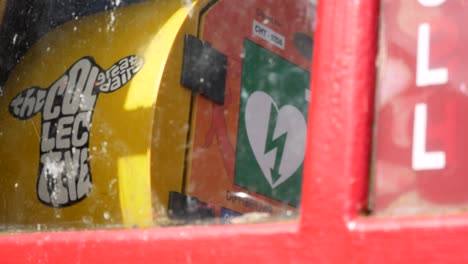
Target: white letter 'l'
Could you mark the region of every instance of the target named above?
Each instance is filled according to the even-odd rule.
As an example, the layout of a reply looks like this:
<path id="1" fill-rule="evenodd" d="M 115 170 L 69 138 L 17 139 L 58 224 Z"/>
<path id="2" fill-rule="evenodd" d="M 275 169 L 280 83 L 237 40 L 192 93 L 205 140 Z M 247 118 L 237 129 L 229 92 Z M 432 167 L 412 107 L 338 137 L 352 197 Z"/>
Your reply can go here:
<path id="1" fill-rule="evenodd" d="M 444 3 L 447 0 L 419 0 L 418 2 L 424 6 L 429 7 L 435 7 L 440 5 Z"/>
<path id="2" fill-rule="evenodd" d="M 427 119 L 427 105 L 423 103 L 420 103 L 415 106 L 415 111 L 413 133 L 412 163 L 413 170 L 431 170 L 444 169 L 446 161 L 445 158 L 445 153 L 442 151 L 430 152 L 426 152 L 426 141 Z"/>
<path id="3" fill-rule="evenodd" d="M 428 23 L 424 23 L 419 26 L 418 35 L 417 57 L 417 61 L 416 84 L 419 87 L 423 86 L 436 85 L 444 84 L 448 82 L 448 72 L 447 68 L 429 69 L 430 45 L 430 27 Z"/>

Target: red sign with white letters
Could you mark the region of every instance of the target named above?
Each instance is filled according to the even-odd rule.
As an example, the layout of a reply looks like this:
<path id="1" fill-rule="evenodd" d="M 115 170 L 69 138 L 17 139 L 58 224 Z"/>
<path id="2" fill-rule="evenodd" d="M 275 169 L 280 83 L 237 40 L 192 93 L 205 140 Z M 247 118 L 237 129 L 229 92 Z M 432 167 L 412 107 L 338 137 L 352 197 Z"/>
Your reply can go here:
<path id="1" fill-rule="evenodd" d="M 376 95 L 376 120 L 373 169 L 373 208 L 377 214 L 392 215 L 413 215 L 458 212 L 468 205 L 468 154 L 464 154 L 468 149 L 468 67 L 464 67 L 468 60 L 468 51 L 464 43 L 468 43 L 468 32 L 464 28 L 468 7 L 466 1 L 426 0 L 386 0 L 382 2 L 383 22 L 380 50 L 378 89 Z"/>

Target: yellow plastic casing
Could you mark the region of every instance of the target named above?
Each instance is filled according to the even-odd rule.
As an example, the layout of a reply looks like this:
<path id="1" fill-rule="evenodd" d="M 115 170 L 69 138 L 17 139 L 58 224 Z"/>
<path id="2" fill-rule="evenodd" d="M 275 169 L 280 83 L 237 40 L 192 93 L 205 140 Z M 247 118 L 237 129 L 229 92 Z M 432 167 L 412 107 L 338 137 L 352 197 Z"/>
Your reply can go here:
<path id="1" fill-rule="evenodd" d="M 0 97 L 0 224 L 6 227 L 16 226 L 44 228 L 88 228 L 108 226 L 145 227 L 157 224 L 156 219 L 164 219 L 167 206 L 169 191 L 182 191 L 183 174 L 190 109 L 191 92 L 180 85 L 184 34 L 196 34 L 198 23 L 198 12 L 208 1 L 185 1 L 160 0 L 145 2 L 72 20 L 50 31 L 32 46 L 12 71 Z M 8 106 L 16 95 L 30 87 L 48 88 L 79 59 L 86 56 L 91 56 L 100 67 L 107 69 L 122 58 L 135 55 L 143 59 L 143 66 L 133 79 L 120 89 L 112 93 L 100 95 L 94 110 L 89 142 L 89 161 L 92 174 L 92 188 L 87 198 L 73 205 L 59 208 L 45 205 L 38 200 L 36 187 L 38 174 L 41 134 L 41 113 L 26 120 L 19 120 L 9 113 Z"/>

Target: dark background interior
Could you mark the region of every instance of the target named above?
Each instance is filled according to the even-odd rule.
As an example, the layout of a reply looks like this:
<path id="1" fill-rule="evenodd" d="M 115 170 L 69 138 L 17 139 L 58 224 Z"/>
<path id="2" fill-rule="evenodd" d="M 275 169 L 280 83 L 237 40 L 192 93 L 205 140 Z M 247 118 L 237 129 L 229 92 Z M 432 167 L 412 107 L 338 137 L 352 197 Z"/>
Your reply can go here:
<path id="1" fill-rule="evenodd" d="M 135 3 L 142 2 L 145 0 L 40 0 L 8 0 L 5 7 L 5 11 L 0 30 L 0 86 L 3 86 L 6 81 L 11 70 L 21 58 L 28 49 L 32 45 L 42 36 L 53 28 L 70 20 L 76 17 L 80 17 L 89 15 L 103 11 L 109 10 Z"/>

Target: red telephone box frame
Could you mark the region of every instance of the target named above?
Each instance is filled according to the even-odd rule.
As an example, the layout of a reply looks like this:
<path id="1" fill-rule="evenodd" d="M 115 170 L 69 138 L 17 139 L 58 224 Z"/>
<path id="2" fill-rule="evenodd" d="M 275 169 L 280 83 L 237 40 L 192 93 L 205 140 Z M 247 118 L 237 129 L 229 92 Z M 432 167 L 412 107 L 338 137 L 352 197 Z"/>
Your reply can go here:
<path id="1" fill-rule="evenodd" d="M 210 226 L 159 228 L 144 230 L 115 230 L 60 232 L 4 235 L 0 237 L 0 263 L 32 262 L 37 263 L 150 263 L 161 262 L 278 263 L 300 262 L 305 263 L 425 263 L 468 263 L 468 253 L 465 243 L 468 239 L 468 216 L 451 216 L 390 218 L 374 218 L 361 214 L 366 201 L 370 159 L 373 100 L 375 83 L 379 4 L 380 0 L 345 1 L 341 0 L 323 0 L 318 7 L 319 22 L 316 37 L 312 86 L 313 94 L 311 101 L 301 218 L 296 222 L 223 226 Z"/>

